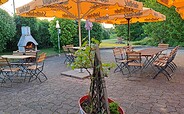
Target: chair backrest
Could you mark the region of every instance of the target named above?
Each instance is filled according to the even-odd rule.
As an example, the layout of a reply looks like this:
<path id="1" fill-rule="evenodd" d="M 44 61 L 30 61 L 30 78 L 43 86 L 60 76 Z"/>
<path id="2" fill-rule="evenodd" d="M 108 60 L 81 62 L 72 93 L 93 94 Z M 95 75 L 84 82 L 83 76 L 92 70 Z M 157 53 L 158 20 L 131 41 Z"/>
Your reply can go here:
<path id="1" fill-rule="evenodd" d="M 23 52 L 15 51 L 13 51 L 13 55 L 23 55 Z"/>
<path id="2" fill-rule="evenodd" d="M 129 52 L 133 51 L 133 47 L 131 46 L 125 46 L 122 48 L 126 51 L 124 52 Z"/>
<path id="3" fill-rule="evenodd" d="M 11 65 L 7 59 L 5 58 L 0 57 L 0 68 L 1 70 L 5 68 L 10 70 L 11 72 L 12 70 Z"/>
<path id="4" fill-rule="evenodd" d="M 170 57 L 171 56 L 174 54 L 176 54 L 178 50 L 179 46 L 177 46 L 173 49 L 172 49 L 168 56 Z"/>
<path id="5" fill-rule="evenodd" d="M 37 57 L 37 52 L 35 51 L 26 51 L 25 55 L 29 55 Z"/>
<path id="6" fill-rule="evenodd" d="M 141 52 L 133 51 L 128 51 L 127 53 L 126 51 L 127 59 L 127 60 L 132 61 L 137 61 L 141 62 Z"/>
<path id="7" fill-rule="evenodd" d="M 43 62 L 44 61 L 46 57 L 46 53 L 41 53 L 38 58 L 37 61 L 37 63 Z"/>
<path id="8" fill-rule="evenodd" d="M 63 50 L 65 53 L 69 51 L 67 47 L 66 46 L 62 46 Z"/>
<path id="9" fill-rule="evenodd" d="M 70 48 L 75 46 L 71 44 L 70 45 L 66 45 L 67 48 Z"/>
<path id="10" fill-rule="evenodd" d="M 159 43 L 158 46 L 160 48 L 168 48 L 169 46 L 169 44 Z"/>
<path id="11" fill-rule="evenodd" d="M 116 63 L 117 61 L 118 60 L 124 59 L 122 49 L 120 48 L 114 48 L 113 51 L 114 56 Z"/>
<path id="12" fill-rule="evenodd" d="M 7 59 L 0 57 L 0 67 L 7 65 L 9 65 Z"/>

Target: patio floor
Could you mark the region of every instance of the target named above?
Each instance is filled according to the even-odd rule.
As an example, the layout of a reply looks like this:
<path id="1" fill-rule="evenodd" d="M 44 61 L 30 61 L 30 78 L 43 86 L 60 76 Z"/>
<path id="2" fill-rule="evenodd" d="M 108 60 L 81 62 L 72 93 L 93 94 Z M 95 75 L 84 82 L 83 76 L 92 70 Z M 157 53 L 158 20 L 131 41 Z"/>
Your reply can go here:
<path id="1" fill-rule="evenodd" d="M 89 79 L 80 79 L 69 77 L 62 75 L 61 76 L 61 72 L 71 70 L 67 65 L 63 64 L 64 60 L 64 55 L 59 56 L 51 57 L 46 59 L 45 63 L 45 67 L 44 71 L 48 78 L 46 82 L 41 83 L 38 81 L 18 83 L 14 83 L 12 87 L 0 87 L 0 114 L 63 114 L 79 114 L 78 99 L 82 96 L 88 93 L 90 81 Z M 106 84 L 107 88 L 108 96 L 117 102 L 124 110 L 126 114 L 184 114 L 184 77 L 183 79 L 184 71 L 184 64 L 183 60 L 184 50 L 180 50 L 175 59 L 175 63 L 178 65 L 178 70 L 176 71 L 172 80 L 167 82 L 166 76 L 160 75 L 155 79 L 151 79 L 151 77 L 144 74 L 137 80 L 133 80 L 129 79 L 126 75 L 123 75 L 119 72 L 113 74 L 113 68 L 106 80 Z M 108 61 L 114 62 L 112 50 L 101 50 L 101 57 L 103 61 Z"/>

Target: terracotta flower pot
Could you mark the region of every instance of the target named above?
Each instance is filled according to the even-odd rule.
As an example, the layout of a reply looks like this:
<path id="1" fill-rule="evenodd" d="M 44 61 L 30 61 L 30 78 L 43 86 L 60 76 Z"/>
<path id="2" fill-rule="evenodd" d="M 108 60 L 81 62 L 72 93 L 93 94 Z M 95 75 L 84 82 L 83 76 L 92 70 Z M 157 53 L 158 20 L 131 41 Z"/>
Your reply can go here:
<path id="1" fill-rule="evenodd" d="M 81 105 L 85 100 L 89 99 L 89 96 L 88 95 L 84 95 L 86 96 L 82 96 L 79 100 L 78 102 L 80 109 L 80 113 L 82 114 L 86 114 L 86 112 L 82 109 Z M 119 113 L 121 114 L 125 114 L 123 110 L 119 105 L 118 107 Z M 108 101 L 109 103 L 114 102 L 112 99 L 108 98 Z"/>

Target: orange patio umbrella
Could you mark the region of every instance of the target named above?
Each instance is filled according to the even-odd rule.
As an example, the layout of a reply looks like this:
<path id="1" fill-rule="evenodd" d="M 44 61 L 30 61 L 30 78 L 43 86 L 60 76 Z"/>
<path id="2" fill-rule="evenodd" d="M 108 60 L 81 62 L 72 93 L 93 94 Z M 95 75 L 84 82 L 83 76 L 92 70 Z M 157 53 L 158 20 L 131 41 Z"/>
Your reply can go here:
<path id="1" fill-rule="evenodd" d="M 71 19 L 78 20 L 79 30 L 79 44 L 81 47 L 81 27 L 80 23 L 81 19 L 88 19 L 106 16 L 106 15 L 123 14 L 127 13 L 136 12 L 142 10 L 143 3 L 132 0 L 35 0 L 23 6 L 16 9 L 18 15 L 26 17 L 54 17 Z"/>
<path id="2" fill-rule="evenodd" d="M 0 5 L 1 5 L 7 2 L 9 0 L 0 0 Z"/>
<path id="3" fill-rule="evenodd" d="M 170 8 L 171 6 L 175 6 L 176 7 L 176 11 L 179 13 L 183 20 L 184 18 L 184 12 L 183 14 L 184 10 L 183 11 L 184 7 L 183 9 L 184 5 L 184 0 L 157 0 L 157 2 L 159 2 L 161 4 L 166 6 Z"/>
<path id="4" fill-rule="evenodd" d="M 157 0 L 157 2 L 170 8 L 171 6 L 175 6 L 176 8 L 184 6 L 184 0 Z"/>
<path id="5" fill-rule="evenodd" d="M 177 8 L 176 9 L 176 10 L 180 15 L 183 20 L 184 18 L 184 5 L 183 7 Z"/>
<path id="6" fill-rule="evenodd" d="M 127 42 L 128 46 L 129 45 L 130 37 L 130 23 L 143 22 L 155 22 L 162 21 L 166 20 L 166 16 L 150 8 L 145 8 L 144 6 L 143 10 L 135 13 L 125 14 L 120 15 L 116 15 L 108 16 L 100 18 L 95 18 L 97 19 L 93 20 L 90 21 L 97 22 L 111 24 L 128 24 L 128 39 L 129 39 Z"/>

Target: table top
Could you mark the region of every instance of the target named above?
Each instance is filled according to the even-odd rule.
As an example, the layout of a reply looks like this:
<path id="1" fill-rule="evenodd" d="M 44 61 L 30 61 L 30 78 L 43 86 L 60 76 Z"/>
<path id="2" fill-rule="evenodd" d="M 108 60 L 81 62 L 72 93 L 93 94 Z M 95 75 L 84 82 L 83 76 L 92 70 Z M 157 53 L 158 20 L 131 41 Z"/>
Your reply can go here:
<path id="1" fill-rule="evenodd" d="M 153 48 L 148 48 L 138 51 L 142 53 L 140 54 L 143 56 L 152 56 L 157 54 L 167 49 L 168 48 L 160 48 L 157 47 Z"/>
<path id="2" fill-rule="evenodd" d="M 8 59 L 24 59 L 34 57 L 36 56 L 28 55 L 3 55 L 0 57 Z"/>
<path id="3" fill-rule="evenodd" d="M 87 48 L 85 47 L 68 47 L 76 50 L 80 49 L 85 50 Z"/>

